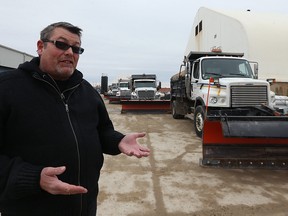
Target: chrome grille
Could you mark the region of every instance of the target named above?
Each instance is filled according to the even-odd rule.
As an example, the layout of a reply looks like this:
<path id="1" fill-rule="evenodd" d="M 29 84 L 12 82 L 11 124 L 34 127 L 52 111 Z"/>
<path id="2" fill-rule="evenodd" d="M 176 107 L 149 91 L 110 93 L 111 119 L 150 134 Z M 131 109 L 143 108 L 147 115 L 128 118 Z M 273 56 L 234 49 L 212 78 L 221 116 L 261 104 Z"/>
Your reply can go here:
<path id="1" fill-rule="evenodd" d="M 148 91 L 144 90 L 146 91 L 138 91 L 138 95 L 139 99 L 154 99 L 155 95 L 154 97 L 154 91 L 152 90 L 146 90 Z"/>
<path id="2" fill-rule="evenodd" d="M 231 86 L 231 105 L 232 107 L 249 106 L 253 106 L 263 104 L 268 104 L 267 87 L 268 86 Z"/>
<path id="3" fill-rule="evenodd" d="M 131 95 L 131 91 L 129 90 L 121 90 L 121 95 L 123 96 L 127 96 Z"/>

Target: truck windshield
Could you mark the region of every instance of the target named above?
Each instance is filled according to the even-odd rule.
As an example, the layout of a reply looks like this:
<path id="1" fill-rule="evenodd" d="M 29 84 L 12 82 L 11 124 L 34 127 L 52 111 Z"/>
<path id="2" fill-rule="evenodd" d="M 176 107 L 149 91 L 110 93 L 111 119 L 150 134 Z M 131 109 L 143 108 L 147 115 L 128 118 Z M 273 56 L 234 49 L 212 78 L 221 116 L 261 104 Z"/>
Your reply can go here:
<path id="1" fill-rule="evenodd" d="M 127 87 L 127 89 L 129 85 L 127 84 L 129 83 L 119 83 L 119 87 L 123 87 L 123 88 Z"/>
<path id="2" fill-rule="evenodd" d="M 135 81 L 135 88 L 152 87 L 155 88 L 155 81 Z"/>
<path id="3" fill-rule="evenodd" d="M 206 59 L 202 60 L 202 78 L 204 79 L 208 79 L 211 77 L 216 77 L 214 78 L 221 77 L 240 77 L 253 78 L 253 74 L 252 70 L 248 61 L 243 59 L 226 59 L 212 58 L 210 59 Z"/>

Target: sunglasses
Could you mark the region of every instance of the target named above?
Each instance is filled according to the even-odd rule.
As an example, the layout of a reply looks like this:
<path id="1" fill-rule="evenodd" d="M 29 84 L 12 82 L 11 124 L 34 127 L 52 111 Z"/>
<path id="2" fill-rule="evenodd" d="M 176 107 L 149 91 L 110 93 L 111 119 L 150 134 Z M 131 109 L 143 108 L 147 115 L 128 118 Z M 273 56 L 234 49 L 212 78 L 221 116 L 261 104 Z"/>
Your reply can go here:
<path id="1" fill-rule="evenodd" d="M 73 52 L 74 53 L 78 54 L 82 54 L 84 51 L 84 49 L 80 47 L 74 46 L 72 46 L 66 43 L 61 41 L 53 40 L 44 39 L 41 41 L 45 42 L 49 42 L 54 44 L 58 49 L 66 51 L 67 50 L 71 47 Z"/>

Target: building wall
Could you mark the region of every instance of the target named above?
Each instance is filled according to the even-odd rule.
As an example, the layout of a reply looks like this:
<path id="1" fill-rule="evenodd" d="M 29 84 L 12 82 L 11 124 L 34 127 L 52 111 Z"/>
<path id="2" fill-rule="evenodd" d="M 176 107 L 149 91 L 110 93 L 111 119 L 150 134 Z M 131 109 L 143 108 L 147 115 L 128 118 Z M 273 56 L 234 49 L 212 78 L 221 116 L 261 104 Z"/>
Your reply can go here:
<path id="1" fill-rule="evenodd" d="M 223 52 L 227 52 L 248 53 L 248 42 L 246 34 L 241 25 L 236 19 L 232 19 L 224 15 L 220 15 L 220 14 L 214 11 L 207 9 L 202 8 L 198 12 L 195 18 L 191 32 L 190 37 L 185 53 L 187 56 L 190 51 L 210 51 L 214 48 L 220 47 Z M 202 29 L 200 27 L 202 22 Z M 197 27 L 198 29 L 198 34 L 197 31 Z"/>
<path id="2" fill-rule="evenodd" d="M 23 52 L 18 51 L 2 45 L 0 45 L 0 71 L 3 71 L 9 69 L 17 68 L 19 64 L 26 62 L 26 61 L 30 61 L 34 56 L 27 54 Z"/>
<path id="3" fill-rule="evenodd" d="M 288 67 L 286 66 L 288 57 L 288 45 L 287 41 L 288 35 L 288 29 L 285 25 L 288 21 L 288 15 L 276 14 L 256 13 L 252 11 L 229 11 L 213 10 L 202 7 L 198 11 L 195 17 L 188 43 L 184 55 L 186 55 L 191 51 L 210 51 L 214 47 L 221 47 L 223 52 L 231 52 L 244 53 L 244 57 L 251 61 L 255 61 L 259 63 L 259 79 L 268 79 L 272 78 L 276 79 L 276 82 L 288 82 Z M 199 31 L 200 22 L 202 22 L 202 30 Z M 195 33 L 198 26 L 198 34 Z"/>

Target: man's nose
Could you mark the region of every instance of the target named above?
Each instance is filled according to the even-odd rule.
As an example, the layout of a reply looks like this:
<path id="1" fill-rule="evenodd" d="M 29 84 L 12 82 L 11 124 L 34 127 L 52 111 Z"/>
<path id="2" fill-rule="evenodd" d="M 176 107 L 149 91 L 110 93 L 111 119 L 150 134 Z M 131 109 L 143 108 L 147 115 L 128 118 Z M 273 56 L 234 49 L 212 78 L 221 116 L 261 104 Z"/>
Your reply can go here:
<path id="1" fill-rule="evenodd" d="M 73 55 L 73 52 L 72 47 L 69 47 L 65 52 L 65 54 L 69 54 Z"/>

